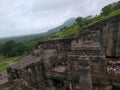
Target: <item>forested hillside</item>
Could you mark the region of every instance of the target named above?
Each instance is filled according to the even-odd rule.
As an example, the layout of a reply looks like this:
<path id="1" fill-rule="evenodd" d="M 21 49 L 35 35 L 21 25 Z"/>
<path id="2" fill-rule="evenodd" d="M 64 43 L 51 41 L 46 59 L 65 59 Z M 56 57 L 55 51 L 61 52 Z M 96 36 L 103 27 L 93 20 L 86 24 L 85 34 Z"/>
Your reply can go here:
<path id="1" fill-rule="evenodd" d="M 62 28 L 59 32 L 54 33 L 49 37 L 54 38 L 56 38 L 54 37 L 59 38 L 74 37 L 79 35 L 85 32 L 83 31 L 82 30 L 82 29 L 91 25 L 95 23 L 110 17 L 116 15 L 120 14 L 120 1 L 119 1 L 117 2 L 116 2 L 112 4 L 106 5 L 108 6 L 103 7 L 100 14 L 95 16 L 90 15 L 86 17 L 82 18 L 84 17 L 80 17 L 76 18 L 74 25 L 73 25 L 70 27 L 66 27 Z M 81 29 L 81 33 L 80 31 Z"/>

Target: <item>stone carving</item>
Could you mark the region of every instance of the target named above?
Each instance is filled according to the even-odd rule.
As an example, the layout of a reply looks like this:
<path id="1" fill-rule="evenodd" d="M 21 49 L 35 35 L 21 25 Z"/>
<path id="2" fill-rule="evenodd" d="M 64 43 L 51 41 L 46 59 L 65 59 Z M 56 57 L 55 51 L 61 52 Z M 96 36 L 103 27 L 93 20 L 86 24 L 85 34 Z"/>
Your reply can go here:
<path id="1" fill-rule="evenodd" d="M 39 57 L 42 53 L 44 49 L 42 48 L 41 47 L 39 44 L 38 49 L 34 50 L 33 50 L 31 54 L 34 56 Z"/>
<path id="2" fill-rule="evenodd" d="M 98 23 L 88 27 L 84 29 L 89 31 L 81 37 L 77 38 L 73 38 L 48 41 L 39 42 L 37 45 L 38 45 L 37 49 L 33 50 L 31 54 L 27 56 L 24 60 L 19 61 L 19 62 L 9 66 L 9 70 L 10 80 L 17 79 L 19 78 L 24 80 L 32 87 L 37 89 L 38 90 L 119 90 L 120 88 L 120 83 L 119 74 L 112 75 L 112 76 L 107 74 L 110 73 L 105 71 L 109 69 L 112 67 L 108 68 L 104 63 L 109 62 L 112 58 L 112 61 L 119 61 L 120 59 L 120 28 L 119 30 L 120 22 L 120 16 L 116 16 L 115 18 L 111 18 Z M 116 68 L 112 68 L 113 70 Z M 1 90 L 1 85 L 0 88 Z"/>

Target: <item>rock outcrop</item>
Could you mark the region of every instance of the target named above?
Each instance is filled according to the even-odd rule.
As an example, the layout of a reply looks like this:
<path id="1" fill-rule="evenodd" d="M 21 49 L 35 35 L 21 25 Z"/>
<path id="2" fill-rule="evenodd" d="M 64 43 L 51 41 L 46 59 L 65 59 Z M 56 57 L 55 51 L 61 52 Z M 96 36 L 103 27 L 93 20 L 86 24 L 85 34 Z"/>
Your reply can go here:
<path id="1" fill-rule="evenodd" d="M 28 83 L 22 80 L 13 80 L 15 81 L 11 81 L 6 83 L 2 85 L 0 85 L 0 90 L 37 90 L 35 89 L 27 84 Z"/>
<path id="2" fill-rule="evenodd" d="M 120 15 L 116 15 L 118 16 L 111 17 L 101 21 L 86 28 L 83 29 L 88 32 L 87 33 L 87 34 L 93 32 L 98 32 L 96 31 L 100 32 L 100 37 L 101 43 L 104 49 L 105 49 L 105 53 L 107 57 L 120 57 Z"/>
<path id="3" fill-rule="evenodd" d="M 120 78 L 119 80 L 120 74 L 120 15 L 119 15 L 104 20 L 83 29 L 87 32 L 85 33 L 79 37 L 75 38 L 61 39 L 46 41 L 38 42 L 38 43 L 35 50 L 33 50 L 31 54 L 23 58 L 23 59 L 16 63 L 8 67 L 9 80 L 15 80 L 11 85 L 9 82 L 8 86 L 4 87 L 6 85 L 0 86 L 0 90 L 2 88 L 9 88 L 6 90 L 18 90 L 18 87 L 25 87 L 30 89 L 25 89 L 26 90 L 32 90 L 34 88 L 38 90 L 120 90 Z M 32 87 L 26 87 L 26 85 L 30 86 Z M 14 79 L 19 79 L 21 80 L 16 80 Z M 15 87 L 11 86 L 13 85 L 17 87 Z M 3 89 L 1 90 L 5 90 L 7 89 Z M 23 80 L 22 82 L 21 79 Z"/>

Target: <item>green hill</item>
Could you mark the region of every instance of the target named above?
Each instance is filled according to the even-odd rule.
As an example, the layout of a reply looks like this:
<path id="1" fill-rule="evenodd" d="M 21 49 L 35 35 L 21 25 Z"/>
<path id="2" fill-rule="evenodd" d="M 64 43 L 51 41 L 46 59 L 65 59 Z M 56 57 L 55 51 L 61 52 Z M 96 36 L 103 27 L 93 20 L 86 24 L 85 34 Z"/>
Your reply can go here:
<path id="1" fill-rule="evenodd" d="M 37 38 L 41 38 L 42 36 L 45 40 L 45 36 L 46 38 L 47 36 L 52 34 L 53 33 L 60 31 L 61 28 L 66 27 L 72 26 L 75 22 L 75 19 L 77 18 L 71 18 L 67 20 L 63 23 L 63 24 L 52 29 L 51 29 L 44 33 L 36 34 L 25 35 L 12 37 L 2 38 L 0 39 L 0 43 L 3 43 L 7 41 L 12 40 L 19 42 L 23 41 L 27 41 Z"/>
<path id="2" fill-rule="evenodd" d="M 55 33 L 50 36 L 51 39 L 55 37 L 56 38 L 63 38 L 72 37 L 76 37 L 80 34 L 84 33 L 84 31 L 82 31 L 82 29 L 96 23 L 105 19 L 109 18 L 113 16 L 119 15 L 120 13 L 120 9 L 113 11 L 107 15 L 105 16 L 100 15 L 96 17 L 90 18 L 92 19 L 86 20 L 80 23 L 85 23 L 87 24 L 85 24 L 81 26 L 79 26 L 79 24 L 75 23 L 77 24 L 70 26 L 72 27 L 65 28 L 60 31 Z M 81 33 L 79 33 L 80 31 L 78 30 L 81 30 Z M 86 23 L 87 21 L 89 22 L 87 23 Z M 90 23 L 89 21 L 90 20 Z"/>
<path id="3" fill-rule="evenodd" d="M 67 20 L 61 25 L 52 29 L 51 29 L 44 33 L 46 36 L 46 34 L 49 35 L 56 32 L 57 32 L 61 31 L 59 30 L 65 27 L 69 27 L 73 25 L 75 23 L 75 19 L 77 18 L 71 18 Z"/>

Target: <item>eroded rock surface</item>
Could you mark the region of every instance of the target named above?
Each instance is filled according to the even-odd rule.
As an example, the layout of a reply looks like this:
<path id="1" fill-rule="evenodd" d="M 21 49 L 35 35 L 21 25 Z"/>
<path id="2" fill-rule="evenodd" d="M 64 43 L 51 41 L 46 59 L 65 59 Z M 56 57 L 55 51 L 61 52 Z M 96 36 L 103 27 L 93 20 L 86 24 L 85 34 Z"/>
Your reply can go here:
<path id="1" fill-rule="evenodd" d="M 32 51 L 32 53 L 25 57 L 21 60 L 13 65 L 9 66 L 8 70 L 9 76 L 9 80 L 15 80 L 15 81 L 7 83 L 0 87 L 1 90 L 24 90 L 24 88 L 26 88 L 25 90 L 32 90 L 34 88 L 38 90 L 120 90 L 120 78 L 119 80 L 120 74 L 119 75 L 120 69 L 120 19 L 120 15 L 114 17 L 112 17 L 85 28 L 86 33 L 84 33 L 81 37 L 75 38 L 71 38 L 54 40 L 38 42 L 36 49 Z M 22 79 L 23 80 L 18 80 L 18 79 Z"/>
<path id="2" fill-rule="evenodd" d="M 0 90 L 37 90 L 27 84 L 25 81 L 21 80 L 13 80 L 15 81 L 11 81 L 4 84 L 0 86 Z"/>
<path id="3" fill-rule="evenodd" d="M 112 17 L 101 21 L 86 28 L 84 30 L 88 32 L 87 34 L 91 33 L 92 32 L 100 32 L 99 37 L 100 35 L 100 40 L 102 45 L 105 50 L 105 52 L 106 56 L 111 57 L 120 57 L 120 15 L 119 15 Z M 96 37 L 97 39 L 97 36 Z"/>

